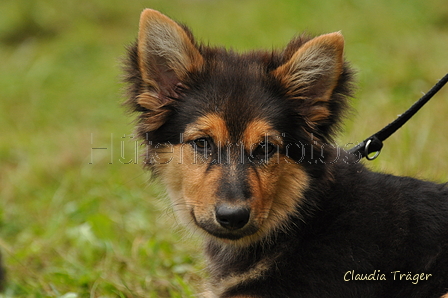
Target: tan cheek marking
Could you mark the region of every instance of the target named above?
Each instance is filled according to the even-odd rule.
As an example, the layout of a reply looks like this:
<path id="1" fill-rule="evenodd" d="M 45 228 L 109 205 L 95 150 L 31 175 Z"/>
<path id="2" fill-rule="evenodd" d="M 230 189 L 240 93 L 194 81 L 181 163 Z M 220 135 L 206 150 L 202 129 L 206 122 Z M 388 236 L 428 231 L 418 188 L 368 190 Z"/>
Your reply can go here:
<path id="1" fill-rule="evenodd" d="M 190 218 L 189 212 L 184 200 L 183 189 L 185 182 L 185 175 L 183 169 L 185 167 L 184 163 L 185 151 L 184 144 L 181 144 L 173 146 L 162 146 L 159 148 L 151 148 L 153 151 L 149 154 L 156 154 L 157 156 L 154 167 L 155 171 L 165 186 L 166 186 L 167 192 L 170 198 L 174 209 L 178 217 L 182 223 L 187 224 L 191 221 Z"/>
<path id="2" fill-rule="evenodd" d="M 191 215 L 192 210 L 197 220 L 206 220 L 212 217 L 216 199 L 215 194 L 217 188 L 218 182 L 221 178 L 221 168 L 217 167 L 206 172 L 208 164 L 204 162 L 196 162 L 193 149 L 189 144 L 181 144 L 172 147 L 172 153 L 165 153 L 162 159 L 170 162 L 160 163 L 156 166 L 156 170 L 166 187 L 176 213 L 181 222 L 186 225 L 196 227 L 193 222 Z"/>
<path id="3" fill-rule="evenodd" d="M 198 118 L 194 123 L 188 125 L 185 131 L 184 135 L 185 141 L 192 141 L 198 138 L 207 136 L 212 137 L 214 141 L 217 146 L 227 144 L 229 141 L 229 133 L 225 122 L 222 117 L 217 114 L 212 113 Z"/>
<path id="4" fill-rule="evenodd" d="M 289 229 L 289 216 L 294 215 L 300 215 L 300 207 L 304 199 L 303 195 L 309 184 L 309 179 L 305 171 L 291 160 L 284 156 L 280 156 L 278 164 L 274 163 L 263 169 L 259 169 L 259 182 L 254 186 L 253 193 L 258 195 L 254 200 L 261 200 L 261 202 L 255 203 L 251 206 L 261 212 L 255 216 L 261 223 L 261 229 L 259 235 L 260 237 L 278 229 Z"/>
<path id="5" fill-rule="evenodd" d="M 277 165 L 273 165 L 268 168 L 264 169 L 250 169 L 248 175 L 248 179 L 252 193 L 253 198 L 251 202 L 251 208 L 258 223 L 262 224 L 263 222 L 269 215 L 273 199 L 275 195 L 275 189 L 274 187 L 277 181 L 278 177 L 276 174 Z"/>
<path id="6" fill-rule="evenodd" d="M 273 214 L 275 214 L 274 218 L 280 218 L 285 222 L 288 216 L 288 215 L 296 213 L 298 208 L 304 199 L 303 195 L 309 184 L 309 178 L 305 171 L 294 161 L 284 156 L 280 158 L 284 162 L 280 165 L 278 173 L 279 178 L 275 186 L 276 190 L 275 189 L 276 196 L 273 203 L 272 210 Z"/>
<path id="7" fill-rule="evenodd" d="M 206 166 L 196 166 L 198 167 L 184 169 L 185 175 L 185 183 L 183 189 L 184 194 L 187 205 L 191 206 L 197 220 L 206 220 L 213 216 L 213 212 L 216 201 L 215 195 L 218 183 L 221 178 L 221 173 L 220 168 L 216 168 L 209 170 L 206 174 Z"/>
<path id="8" fill-rule="evenodd" d="M 300 206 L 303 202 L 304 198 L 304 193 L 309 184 L 309 178 L 305 171 L 297 163 L 280 154 L 278 157 L 279 162 L 272 162 L 258 168 L 249 170 L 248 175 L 248 179 L 253 196 L 250 202 L 251 208 L 256 222 L 260 227 L 260 231 L 253 235 L 243 238 L 236 244 L 244 246 L 254 242 L 276 230 L 281 229 L 288 229 L 290 224 L 289 216 L 296 215 L 300 216 Z M 274 154 L 273 158 L 277 157 Z"/>

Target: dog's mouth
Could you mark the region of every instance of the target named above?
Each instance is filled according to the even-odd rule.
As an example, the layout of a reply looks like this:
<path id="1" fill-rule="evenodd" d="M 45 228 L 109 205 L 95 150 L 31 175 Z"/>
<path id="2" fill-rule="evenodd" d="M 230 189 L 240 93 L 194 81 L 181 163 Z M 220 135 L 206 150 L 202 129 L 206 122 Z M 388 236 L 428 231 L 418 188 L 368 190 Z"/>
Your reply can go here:
<path id="1" fill-rule="evenodd" d="M 205 223 L 201 222 L 202 223 L 198 223 L 198 226 L 211 235 L 221 239 L 234 240 L 238 240 L 247 236 L 249 236 L 254 234 L 260 229 L 254 225 L 249 225 L 243 228 L 235 230 L 227 230 L 214 224 Z"/>
<path id="2" fill-rule="evenodd" d="M 197 226 L 199 227 L 211 235 L 221 239 L 236 240 L 255 234 L 259 229 L 259 225 L 251 218 L 253 217 L 250 209 L 245 207 L 235 207 L 227 205 L 221 205 L 216 207 L 213 215 L 206 218 L 199 218 L 195 216 L 194 212 L 192 212 L 192 216 Z"/>

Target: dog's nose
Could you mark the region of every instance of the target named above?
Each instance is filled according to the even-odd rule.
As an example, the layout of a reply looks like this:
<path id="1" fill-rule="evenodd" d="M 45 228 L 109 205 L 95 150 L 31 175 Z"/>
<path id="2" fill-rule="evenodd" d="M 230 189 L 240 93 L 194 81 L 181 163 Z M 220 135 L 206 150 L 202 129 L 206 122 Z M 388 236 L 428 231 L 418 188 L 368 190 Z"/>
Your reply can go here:
<path id="1" fill-rule="evenodd" d="M 250 216 L 250 209 L 243 207 L 233 207 L 226 205 L 221 205 L 216 208 L 216 218 L 220 225 L 225 228 L 229 230 L 235 230 L 239 229 L 243 227 L 248 223 Z"/>

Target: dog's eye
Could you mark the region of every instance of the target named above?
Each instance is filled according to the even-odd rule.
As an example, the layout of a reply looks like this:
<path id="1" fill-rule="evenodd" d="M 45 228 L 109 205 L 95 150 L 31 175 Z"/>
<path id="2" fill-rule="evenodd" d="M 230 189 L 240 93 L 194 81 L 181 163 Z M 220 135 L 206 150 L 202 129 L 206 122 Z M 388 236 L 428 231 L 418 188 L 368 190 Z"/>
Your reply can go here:
<path id="1" fill-rule="evenodd" d="M 273 155 L 274 154 L 276 150 L 276 146 L 273 144 L 269 142 L 261 142 L 253 151 L 252 153 L 253 157 L 257 158 L 258 159 L 266 159 Z"/>
<path id="2" fill-rule="evenodd" d="M 203 152 L 208 151 L 208 153 L 211 153 L 211 142 L 206 138 L 200 138 L 191 142 L 193 147 L 198 150 Z"/>

